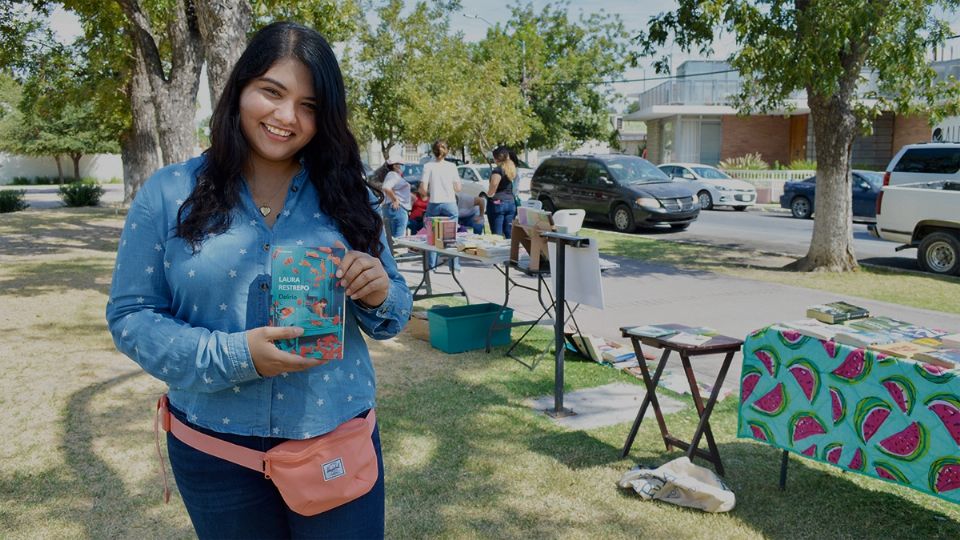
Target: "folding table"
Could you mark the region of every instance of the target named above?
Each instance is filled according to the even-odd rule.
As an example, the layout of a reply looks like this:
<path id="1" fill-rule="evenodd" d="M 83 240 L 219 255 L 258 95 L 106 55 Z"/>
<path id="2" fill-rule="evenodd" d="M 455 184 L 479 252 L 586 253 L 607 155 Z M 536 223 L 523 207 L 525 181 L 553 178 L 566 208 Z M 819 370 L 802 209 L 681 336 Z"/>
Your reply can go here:
<path id="1" fill-rule="evenodd" d="M 700 345 L 681 344 L 669 341 L 670 336 L 656 337 L 641 336 L 630 331 L 636 326 L 620 327 L 622 337 L 629 337 L 633 344 L 646 389 L 646 394 L 624 445 L 621 456 L 626 457 L 629 453 L 648 406 L 652 404 L 664 444 L 668 451 L 675 447 L 685 450 L 688 458 L 692 460 L 694 456 L 700 457 L 712 463 L 719 474 L 723 475 L 724 471 L 717 446 L 709 422 L 710 417 L 734 354 L 740 350 L 743 340 L 721 335 L 712 336 L 710 340 Z M 677 352 L 680 357 L 697 411 L 700 419 L 691 441 L 687 442 L 676 438 L 668 430 L 656 396 L 657 386 L 671 352 Z M 691 364 L 690 357 L 711 354 L 726 354 L 707 402 L 703 402 Z M 662 354 L 652 377 L 646 364 L 642 350 L 642 345 L 663 349 Z M 655 326 L 682 331 L 691 327 L 677 324 L 659 324 Z M 705 451 L 699 448 L 700 438 L 706 436 L 709 451 Z"/>

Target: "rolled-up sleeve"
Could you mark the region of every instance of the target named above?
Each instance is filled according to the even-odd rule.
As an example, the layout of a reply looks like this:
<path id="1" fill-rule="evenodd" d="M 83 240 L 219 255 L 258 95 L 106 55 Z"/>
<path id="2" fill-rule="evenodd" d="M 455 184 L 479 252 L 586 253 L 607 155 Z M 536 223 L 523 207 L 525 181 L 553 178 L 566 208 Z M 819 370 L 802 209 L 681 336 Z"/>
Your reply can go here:
<path id="1" fill-rule="evenodd" d="M 159 213 L 163 203 L 157 177 L 142 188 L 131 207 L 121 236 L 106 314 L 108 326 L 118 350 L 132 359 L 148 373 L 166 383 L 172 388 L 203 392 L 216 392 L 259 377 L 252 360 L 244 332 L 227 333 L 193 326 L 171 314 L 172 295 L 165 273 L 168 263 L 164 257 L 168 225 Z"/>
<path id="2" fill-rule="evenodd" d="M 400 333 L 409 320 L 413 302 L 411 293 L 406 281 L 399 271 L 387 244 L 386 236 L 382 233 L 381 238 L 382 251 L 380 259 L 389 277 L 391 282 L 387 297 L 381 305 L 373 308 L 364 307 L 360 302 L 354 302 L 356 318 L 359 326 L 368 336 L 379 340 L 388 339 Z"/>

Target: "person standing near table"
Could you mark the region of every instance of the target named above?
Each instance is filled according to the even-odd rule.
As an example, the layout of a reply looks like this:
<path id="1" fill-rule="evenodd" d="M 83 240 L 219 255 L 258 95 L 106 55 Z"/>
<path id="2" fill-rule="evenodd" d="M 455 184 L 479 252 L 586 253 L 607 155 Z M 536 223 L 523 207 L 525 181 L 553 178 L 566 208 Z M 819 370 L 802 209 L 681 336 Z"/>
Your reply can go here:
<path id="1" fill-rule="evenodd" d="M 487 213 L 492 234 L 497 234 L 509 239 L 512 233 L 512 222 L 516 214 L 516 198 L 514 192 L 514 181 L 517 175 L 516 157 L 508 147 L 501 146 L 492 151 L 496 167 L 491 173 L 488 188 L 486 194 L 489 200 L 487 206 Z"/>
<path id="2" fill-rule="evenodd" d="M 461 190 L 462 186 L 456 166 L 452 163 L 444 160 L 448 153 L 447 143 L 443 139 L 439 139 L 432 144 L 433 161 L 424 164 L 419 190 L 421 194 L 429 197 L 429 202 L 425 214 L 425 218 L 436 217 L 449 217 L 457 221 L 459 213 L 455 194 Z M 428 265 L 432 268 L 436 266 L 437 254 L 430 253 Z M 459 258 L 454 257 L 450 264 L 451 272 L 459 268 Z"/>
<path id="3" fill-rule="evenodd" d="M 411 193 L 411 186 L 402 176 L 402 164 L 399 156 L 392 156 L 387 158 L 385 164 L 388 170 L 382 185 L 382 190 L 385 196 L 382 212 L 390 228 L 391 236 L 395 238 L 406 235 L 408 213 L 412 208 Z"/>
<path id="4" fill-rule="evenodd" d="M 285 22 L 270 24 L 256 33 L 233 68 L 211 120 L 211 146 L 203 155 L 159 170 L 146 182 L 132 203 L 122 233 L 105 317 L 117 348 L 169 387 L 170 414 L 193 431 L 262 452 L 287 441 L 309 439 L 330 432 L 354 418 L 367 416 L 375 406 L 375 374 L 362 332 L 375 339 L 388 339 L 403 330 L 413 305 L 410 292 L 387 247 L 376 199 L 365 184 L 358 145 L 348 126 L 343 79 L 334 53 L 320 33 L 298 24 Z M 380 475 L 370 491 L 333 509 L 308 517 L 294 512 L 265 474 L 200 451 L 167 433 L 168 452 L 176 483 L 199 538 L 384 537 L 383 464 L 378 427 L 371 436 Z M 301 328 L 268 326 L 273 251 L 280 246 L 347 247 L 335 276 L 345 288 L 343 359 L 325 362 L 280 351 L 273 342 L 302 335 Z"/>

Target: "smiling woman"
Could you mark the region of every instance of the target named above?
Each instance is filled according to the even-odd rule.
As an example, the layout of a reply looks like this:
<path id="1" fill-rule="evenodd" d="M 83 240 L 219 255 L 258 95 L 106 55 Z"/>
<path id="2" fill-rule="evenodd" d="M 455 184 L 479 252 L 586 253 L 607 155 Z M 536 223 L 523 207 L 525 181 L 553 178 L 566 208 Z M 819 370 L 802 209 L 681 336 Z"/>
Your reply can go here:
<path id="1" fill-rule="evenodd" d="M 348 127 L 343 79 L 333 51 L 319 33 L 294 23 L 275 23 L 257 32 L 231 72 L 211 121 L 211 146 L 204 155 L 160 170 L 140 190 L 131 206 L 121 238 L 106 317 L 117 348 L 169 387 L 168 451 L 179 491 L 199 537 L 382 537 L 384 524 L 383 469 L 375 418 L 376 379 L 362 331 L 377 340 L 396 336 L 408 319 L 412 302 L 409 289 L 385 246 L 377 198 L 366 187 L 358 146 Z M 272 260 L 282 249 L 295 246 L 318 250 L 342 249 L 335 276 L 320 264 L 316 279 L 343 287 L 347 300 L 337 308 L 344 333 L 342 361 L 325 363 L 279 350 L 273 342 L 302 336 L 303 328 L 269 326 Z M 274 449 L 281 454 L 293 446 L 330 449 L 343 457 L 339 465 L 322 457 L 330 453 L 307 451 L 303 462 L 325 473 L 321 482 L 308 482 L 315 505 L 304 507 L 291 494 L 278 469 L 265 476 L 261 460 L 237 458 Z M 334 443 L 316 438 L 335 431 Z"/>

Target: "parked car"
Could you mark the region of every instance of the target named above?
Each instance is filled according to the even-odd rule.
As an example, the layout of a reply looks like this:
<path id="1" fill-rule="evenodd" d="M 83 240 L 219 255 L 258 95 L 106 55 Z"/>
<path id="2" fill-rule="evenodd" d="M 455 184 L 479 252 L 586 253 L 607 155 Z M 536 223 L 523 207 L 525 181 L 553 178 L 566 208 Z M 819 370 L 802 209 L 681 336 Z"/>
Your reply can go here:
<path id="1" fill-rule="evenodd" d="M 921 143 L 906 145 L 892 158 L 885 171 L 883 185 L 894 185 L 943 180 L 960 181 L 960 143 Z"/>
<path id="2" fill-rule="evenodd" d="M 458 173 L 459 173 L 464 191 L 473 195 L 478 195 L 482 192 L 486 192 L 489 186 L 489 181 L 493 168 L 492 166 L 483 164 L 466 164 L 458 166 Z M 518 168 L 518 173 L 515 192 L 521 200 L 527 200 L 530 196 L 530 183 L 534 171 L 529 169 L 525 170 Z"/>
<path id="3" fill-rule="evenodd" d="M 699 200 L 701 210 L 707 210 L 712 209 L 716 206 L 730 206 L 739 211 L 744 211 L 747 207 L 755 204 L 757 199 L 756 188 L 751 184 L 741 180 L 734 179 L 721 170 L 708 165 L 688 163 L 668 163 L 657 166 L 660 170 L 677 181 L 685 183 L 696 193 Z"/>
<path id="4" fill-rule="evenodd" d="M 870 227 L 871 234 L 883 239 L 903 243 L 901 249 L 916 248 L 918 263 L 923 270 L 945 275 L 960 275 L 960 214 L 956 211 L 960 203 L 960 182 L 947 180 L 884 187 L 877 204 L 877 224 Z"/>
<path id="5" fill-rule="evenodd" d="M 423 171 L 423 165 L 416 163 L 402 163 L 402 170 L 401 174 L 406 181 L 411 184 L 411 190 L 416 191 L 419 187 Z"/>
<path id="6" fill-rule="evenodd" d="M 585 210 L 587 219 L 609 222 L 620 232 L 632 232 L 639 226 L 652 226 L 664 223 L 677 230 L 685 230 L 698 216 L 700 208 L 695 195 L 689 187 L 673 181 L 650 162 L 637 156 L 615 155 L 554 156 L 544 160 L 536 170 L 531 183 L 531 198 L 541 201 L 544 209 L 552 212 L 559 209 L 576 208 Z"/>
<path id="7" fill-rule="evenodd" d="M 882 187 L 883 177 L 880 173 L 872 171 L 854 170 L 852 174 L 852 204 L 853 216 L 864 218 L 874 218 L 876 214 L 876 201 Z M 784 184 L 784 192 L 780 198 L 781 207 L 790 209 L 793 217 L 803 219 L 811 218 L 814 212 L 816 177 L 811 177 L 802 181 L 788 182 Z"/>

